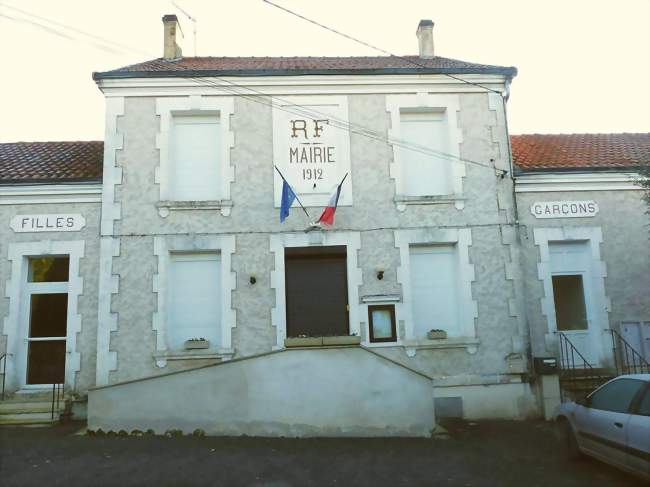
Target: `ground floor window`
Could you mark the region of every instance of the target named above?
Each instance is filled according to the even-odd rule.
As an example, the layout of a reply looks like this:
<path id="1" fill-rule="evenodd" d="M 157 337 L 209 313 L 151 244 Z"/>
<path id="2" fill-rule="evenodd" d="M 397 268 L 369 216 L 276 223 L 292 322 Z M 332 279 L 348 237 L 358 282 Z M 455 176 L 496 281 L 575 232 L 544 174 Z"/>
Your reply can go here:
<path id="1" fill-rule="evenodd" d="M 459 334 L 458 283 L 458 261 L 456 245 L 416 245 L 409 248 L 412 302 L 412 312 L 414 328 L 414 334 L 416 338 L 426 338 L 428 332 L 432 330 L 444 330 L 451 336 Z"/>
<path id="2" fill-rule="evenodd" d="M 169 296 L 168 321 L 168 342 L 170 349 L 182 349 L 187 340 L 202 339 L 209 341 L 210 347 L 221 347 L 221 265 L 219 253 L 213 252 L 172 252 L 170 256 L 169 278 L 168 289 Z"/>

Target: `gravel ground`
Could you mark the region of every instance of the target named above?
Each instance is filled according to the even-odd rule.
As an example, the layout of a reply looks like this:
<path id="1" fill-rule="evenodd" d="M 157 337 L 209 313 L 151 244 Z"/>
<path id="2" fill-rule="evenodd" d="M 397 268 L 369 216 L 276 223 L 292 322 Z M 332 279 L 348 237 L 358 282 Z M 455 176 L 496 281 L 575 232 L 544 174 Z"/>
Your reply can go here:
<path id="1" fill-rule="evenodd" d="M 642 485 L 635 478 L 594 460 L 587 459 L 573 463 L 564 460 L 549 423 L 537 422 L 487 421 L 478 423 L 458 422 L 446 423 L 450 439 L 314 439 L 191 437 L 123 437 L 74 435 L 85 425 L 76 423 L 50 428 L 0 428 L 0 486 L 126 486 L 135 485 L 178 486 L 193 485 L 275 487 L 332 486 L 595 486 L 627 486 Z"/>

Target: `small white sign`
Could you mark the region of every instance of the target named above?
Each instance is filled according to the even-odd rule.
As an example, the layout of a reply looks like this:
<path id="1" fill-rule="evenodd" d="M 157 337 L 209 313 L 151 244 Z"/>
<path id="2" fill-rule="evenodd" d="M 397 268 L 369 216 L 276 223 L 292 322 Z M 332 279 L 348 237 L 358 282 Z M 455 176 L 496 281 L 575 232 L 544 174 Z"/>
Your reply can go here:
<path id="1" fill-rule="evenodd" d="M 599 207 L 595 201 L 590 200 L 586 201 L 556 201 L 534 202 L 531 206 L 530 210 L 533 216 L 537 218 L 573 218 L 594 217 L 599 211 Z"/>
<path id="2" fill-rule="evenodd" d="M 80 214 L 43 214 L 39 215 L 17 215 L 12 218 L 10 225 L 13 230 L 18 233 L 25 232 L 59 232 L 80 231 L 85 225 L 85 218 Z"/>

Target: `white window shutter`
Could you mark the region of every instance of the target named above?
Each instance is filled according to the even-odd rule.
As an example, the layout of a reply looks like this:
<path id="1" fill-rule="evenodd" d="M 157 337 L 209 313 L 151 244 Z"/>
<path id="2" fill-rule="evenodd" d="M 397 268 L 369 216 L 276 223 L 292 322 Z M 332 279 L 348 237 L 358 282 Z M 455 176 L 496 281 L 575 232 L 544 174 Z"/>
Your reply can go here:
<path id="1" fill-rule="evenodd" d="M 460 332 L 458 301 L 458 271 L 456 246 L 451 245 L 436 245 L 423 247 L 415 246 L 410 248 L 410 263 L 413 329 L 416 338 L 425 338 L 428 331 L 432 329 L 441 329 L 447 331 L 448 336 L 458 336 Z"/>
<path id="2" fill-rule="evenodd" d="M 182 349 L 185 341 L 192 338 L 204 338 L 210 341 L 210 348 L 217 348 L 221 346 L 221 266 L 220 255 L 215 253 L 173 253 L 170 258 L 168 310 L 168 344 L 171 349 Z"/>
<path id="3" fill-rule="evenodd" d="M 171 199 L 178 201 L 197 201 L 216 200 L 220 199 L 220 169 L 221 133 L 219 119 L 217 115 L 203 116 L 173 116 L 173 123 L 171 145 L 172 160 L 170 176 Z"/>
<path id="4" fill-rule="evenodd" d="M 423 196 L 451 194 L 451 160 L 438 153 L 448 153 L 448 140 L 449 136 L 445 111 L 437 112 L 429 111 L 427 112 L 401 112 L 400 117 L 400 138 L 409 146 L 418 146 L 413 149 L 408 147 L 400 147 L 400 157 L 402 161 L 404 188 L 404 194 L 408 196 Z"/>

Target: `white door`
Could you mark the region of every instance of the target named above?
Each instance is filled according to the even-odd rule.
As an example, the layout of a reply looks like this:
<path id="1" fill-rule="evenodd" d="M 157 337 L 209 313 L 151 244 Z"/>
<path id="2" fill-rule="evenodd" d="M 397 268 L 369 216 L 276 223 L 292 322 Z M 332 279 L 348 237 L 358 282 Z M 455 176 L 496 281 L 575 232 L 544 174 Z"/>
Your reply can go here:
<path id="1" fill-rule="evenodd" d="M 36 388 L 64 383 L 67 351 L 68 287 L 69 257 L 65 256 L 28 257 L 28 270 L 21 294 L 21 316 L 23 341 L 19 351 L 18 360 L 21 387 Z"/>
<path id="2" fill-rule="evenodd" d="M 565 334 L 570 341 L 590 365 L 598 366 L 600 362 L 601 337 L 597 325 L 594 321 L 594 311 L 596 306 L 604 306 L 604 303 L 595 303 L 591 285 L 591 273 L 588 243 L 583 242 L 574 243 L 553 243 L 549 245 L 554 306 L 554 314 L 553 319 L 556 330 Z M 575 361 L 577 366 L 582 366 L 582 360 L 576 356 Z"/>

